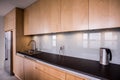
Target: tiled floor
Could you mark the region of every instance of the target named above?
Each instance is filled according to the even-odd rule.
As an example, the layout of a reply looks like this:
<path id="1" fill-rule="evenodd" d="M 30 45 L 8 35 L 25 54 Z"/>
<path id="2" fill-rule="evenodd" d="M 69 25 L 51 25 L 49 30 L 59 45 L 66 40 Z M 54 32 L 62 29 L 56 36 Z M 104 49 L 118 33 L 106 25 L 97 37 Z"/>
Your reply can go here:
<path id="1" fill-rule="evenodd" d="M 0 80 L 18 80 L 15 76 L 11 76 L 3 70 L 1 68 L 0 71 Z"/>

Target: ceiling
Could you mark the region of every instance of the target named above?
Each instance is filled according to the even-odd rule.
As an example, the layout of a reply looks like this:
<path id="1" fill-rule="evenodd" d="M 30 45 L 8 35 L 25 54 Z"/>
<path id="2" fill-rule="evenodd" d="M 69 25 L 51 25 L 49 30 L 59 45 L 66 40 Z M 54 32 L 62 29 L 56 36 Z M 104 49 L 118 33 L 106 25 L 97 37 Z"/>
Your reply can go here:
<path id="1" fill-rule="evenodd" d="M 25 8 L 30 5 L 36 1 L 38 0 L 0 0 L 0 16 L 4 16 L 5 15 L 14 8 L 17 7 L 21 8 Z"/>

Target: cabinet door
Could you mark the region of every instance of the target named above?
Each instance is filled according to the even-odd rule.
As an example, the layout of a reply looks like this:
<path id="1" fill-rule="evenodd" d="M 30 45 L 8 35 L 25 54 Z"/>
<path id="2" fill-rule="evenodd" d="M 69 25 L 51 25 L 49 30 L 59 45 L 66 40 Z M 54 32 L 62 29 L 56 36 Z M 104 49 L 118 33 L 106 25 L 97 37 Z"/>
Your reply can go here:
<path id="1" fill-rule="evenodd" d="M 25 76 L 25 80 L 35 80 L 34 77 L 34 69 L 35 71 L 34 62 L 33 61 L 26 58 L 24 58 L 24 70 Z"/>
<path id="2" fill-rule="evenodd" d="M 60 26 L 60 0 L 40 0 L 40 19 L 41 33 L 48 33 L 55 32 L 59 32 L 60 28 L 59 30 Z"/>
<path id="3" fill-rule="evenodd" d="M 15 22 L 16 18 L 16 11 L 15 13 L 16 9 L 13 10 L 6 15 L 5 14 L 5 19 L 4 23 L 5 21 L 4 26 L 5 24 L 4 30 L 7 31 L 15 29 L 15 27 L 16 23 L 15 25 L 16 20 Z"/>
<path id="4" fill-rule="evenodd" d="M 88 30 L 88 0 L 61 0 L 61 23 L 62 31 L 69 31 L 84 30 Z"/>
<path id="5" fill-rule="evenodd" d="M 106 28 L 110 28 L 109 25 L 109 0 L 89 0 L 89 29 L 99 29 Z"/>
<path id="6" fill-rule="evenodd" d="M 88 80 L 88 79 L 76 76 L 70 74 L 66 74 L 66 80 Z"/>
<path id="7" fill-rule="evenodd" d="M 20 56 L 17 56 L 16 54 L 15 58 L 14 63 L 15 61 L 14 65 L 15 63 L 14 69 L 15 67 L 15 72 L 16 78 L 17 76 L 20 80 L 24 80 L 24 72 L 23 68 L 24 66 L 23 62 L 24 58 Z"/>
<path id="8" fill-rule="evenodd" d="M 109 6 L 110 10 L 109 8 L 110 12 L 110 20 L 109 24 L 111 24 L 109 26 L 114 28 L 115 27 L 120 27 L 120 0 L 110 0 L 110 5 Z"/>
<path id="9" fill-rule="evenodd" d="M 35 34 L 39 34 L 40 32 L 40 28 L 41 30 L 40 25 L 40 19 L 39 21 L 40 17 L 40 13 L 39 15 L 40 11 L 39 4 L 40 6 L 39 1 L 38 1 L 36 2 L 29 7 L 25 9 L 24 18 L 24 34 L 26 35 Z"/>
<path id="10" fill-rule="evenodd" d="M 27 8 L 25 10 L 25 19 L 23 20 L 25 20 L 24 24 L 25 22 L 24 27 L 25 27 L 24 30 L 25 28 L 24 33 L 26 35 L 37 34 L 50 33 L 55 32 L 59 32 L 60 30 L 60 0 L 38 0 L 38 1 Z"/>
<path id="11" fill-rule="evenodd" d="M 48 0 L 49 3 L 50 1 L 50 19 L 49 23 L 50 21 L 50 25 L 51 31 L 52 33 L 59 32 L 61 31 L 60 22 L 60 0 L 49 0 L 51 1 Z"/>
<path id="12" fill-rule="evenodd" d="M 26 8 L 24 11 L 24 35 L 28 35 L 29 34 L 33 32 L 31 30 L 30 32 L 29 19 L 30 8 Z"/>

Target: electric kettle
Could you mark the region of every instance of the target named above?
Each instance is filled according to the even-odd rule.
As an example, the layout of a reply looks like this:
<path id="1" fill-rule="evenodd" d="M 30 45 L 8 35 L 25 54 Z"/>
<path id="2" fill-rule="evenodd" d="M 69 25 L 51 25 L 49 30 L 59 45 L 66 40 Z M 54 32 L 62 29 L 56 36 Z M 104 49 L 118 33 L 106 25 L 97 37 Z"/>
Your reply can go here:
<path id="1" fill-rule="evenodd" d="M 108 65 L 109 63 L 112 59 L 112 54 L 110 49 L 106 48 L 100 48 L 100 57 L 99 61 L 100 59 L 100 64 L 104 65 Z"/>

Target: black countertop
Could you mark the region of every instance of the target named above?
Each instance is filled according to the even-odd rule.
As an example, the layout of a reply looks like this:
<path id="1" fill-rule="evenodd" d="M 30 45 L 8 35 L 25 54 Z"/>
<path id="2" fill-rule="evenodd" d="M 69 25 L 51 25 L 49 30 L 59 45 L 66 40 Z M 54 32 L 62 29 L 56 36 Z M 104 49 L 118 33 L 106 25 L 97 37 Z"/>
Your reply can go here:
<path id="1" fill-rule="evenodd" d="M 65 56 L 54 54 L 43 52 L 36 52 L 39 54 L 29 55 L 25 52 L 18 52 L 18 53 L 29 56 L 38 60 L 43 61 L 47 63 L 51 64 L 67 69 L 80 73 L 83 73 L 93 77 L 99 78 L 103 80 L 105 79 L 110 80 L 120 80 L 120 65 L 114 64 L 110 64 L 106 66 L 103 66 L 97 61 L 90 60 L 78 58 Z"/>

